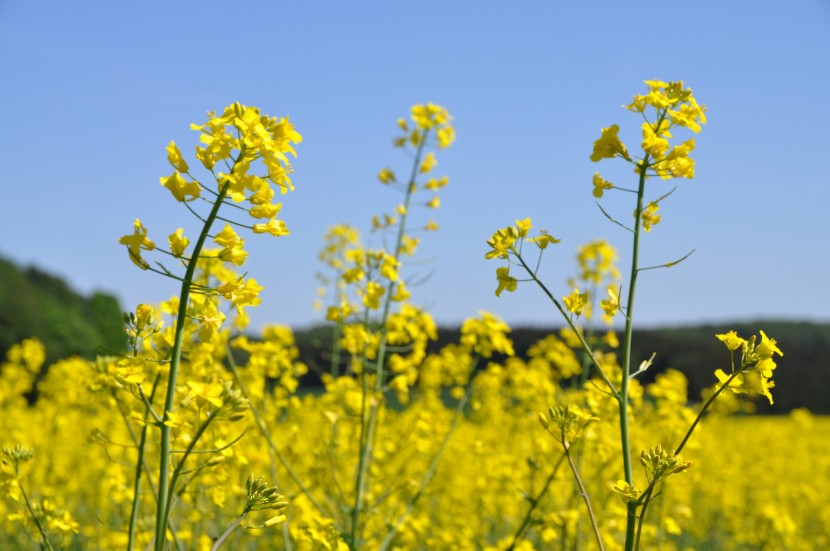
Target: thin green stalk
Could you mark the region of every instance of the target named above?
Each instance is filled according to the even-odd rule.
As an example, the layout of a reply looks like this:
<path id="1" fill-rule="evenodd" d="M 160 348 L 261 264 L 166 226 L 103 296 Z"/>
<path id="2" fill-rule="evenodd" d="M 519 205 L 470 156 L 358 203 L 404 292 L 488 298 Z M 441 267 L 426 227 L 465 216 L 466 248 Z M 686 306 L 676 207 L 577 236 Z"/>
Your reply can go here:
<path id="1" fill-rule="evenodd" d="M 542 499 L 546 494 L 560 467 L 565 458 L 564 452 L 555 464 L 551 473 L 547 479 L 538 495 L 534 498 L 528 498 L 531 504 L 520 526 L 514 534 L 511 544 L 507 547 L 505 551 L 514 551 L 515 547 L 531 522 L 533 512 L 535 511 Z"/>
<path id="2" fill-rule="evenodd" d="M 220 537 L 216 539 L 211 548 L 211 551 L 216 551 L 227 540 L 230 535 L 241 523 L 247 515 L 247 510 L 235 520 Z"/>
<path id="3" fill-rule="evenodd" d="M 571 318 L 556 298 L 538 277 L 534 271 L 530 269 L 521 255 L 517 252 L 516 257 L 522 266 L 534 281 L 546 295 L 559 311 L 562 316 L 570 328 L 578 338 L 583 349 L 588 355 L 596 368 L 600 376 L 609 388 L 612 394 L 618 399 L 620 394 L 616 388 L 602 368 L 588 343 L 577 326 L 573 322 Z"/>
<path id="4" fill-rule="evenodd" d="M 681 441 L 679 446 L 674 451 L 675 457 L 680 455 L 680 451 L 684 448 L 706 412 L 720 394 L 729 387 L 729 384 L 739 375 L 745 370 L 742 368 L 732 373 L 729 377 L 709 398 L 703 405 Z M 657 484 L 657 479 L 651 481 L 641 497 L 634 504 L 635 512 L 637 505 L 642 504 L 643 508 L 640 511 L 639 520 L 637 528 L 637 534 L 634 546 L 635 551 L 640 548 L 640 536 L 645 518 L 647 508 L 656 484 Z"/>
<path id="5" fill-rule="evenodd" d="M 674 456 L 677 456 L 686 444 L 691 436 L 697 425 L 713 402 L 744 369 L 740 369 L 734 372 L 730 376 L 713 394 L 706 402 L 685 435 L 680 444 L 674 452 Z M 655 478 L 648 486 L 640 498 L 633 503 L 635 508 L 640 505 L 644 506 L 639 515 L 639 524 L 642 525 L 645 515 L 645 511 L 655 486 L 658 481 Z M 640 532 L 640 528 L 638 528 L 636 539 L 635 550 L 639 548 Z"/>
<path id="6" fill-rule="evenodd" d="M 140 499 L 141 473 L 143 468 L 147 470 L 149 480 L 149 470 L 144 459 L 144 451 L 148 430 L 149 407 L 145 410 L 144 423 L 137 447 L 137 458 L 134 483 L 133 487 L 134 493 L 131 509 L 130 520 L 128 531 L 128 546 L 127 551 L 132 551 L 135 541 L 135 535 Z M 157 374 L 151 391 L 149 402 L 151 405 L 160 380 L 160 374 Z M 132 428 L 129 424 L 129 421 L 125 418 L 131 436 L 135 439 Z M 118 401 L 119 407 L 122 407 L 120 401 Z"/>
<path id="7" fill-rule="evenodd" d="M 24 499 L 29 512 L 37 527 L 42 539 L 42 543 L 50 550 L 48 551 L 55 551 L 49 540 L 42 525 L 36 515 L 25 491 L 22 484 L 18 483 L 18 486 Z"/>
<path id="8" fill-rule="evenodd" d="M 620 432 L 625 481 L 632 486 L 634 482 L 631 456 L 628 411 L 628 396 L 631 371 L 631 347 L 633 328 L 633 315 L 635 299 L 637 278 L 639 271 L 639 247 L 642 228 L 642 217 L 644 190 L 649 157 L 647 154 L 640 165 L 632 249 L 631 272 L 628 289 L 627 304 L 625 312 L 625 329 L 623 351 L 622 380 L 621 384 L 619 405 L 620 419 Z M 625 551 L 632 551 L 634 543 L 636 518 L 636 505 L 630 501 L 627 505 L 627 513 Z"/>
<path id="9" fill-rule="evenodd" d="M 165 518 L 169 518 L 172 508 L 172 500 L 178 478 L 187 459 L 197 443 L 208 427 L 216 417 L 210 414 L 205 421 L 197 430 L 194 436 L 191 440 L 182 457 L 178 463 L 171 477 L 167 497 L 165 503 Z"/>
<path id="10" fill-rule="evenodd" d="M 377 414 L 380 403 L 376 401 L 368 405 L 370 410 L 365 443 L 361 438 L 361 447 L 356 485 L 356 491 L 355 502 L 352 515 L 351 540 L 350 547 L 355 550 L 360 547 L 357 540 L 360 510 L 363 506 L 364 490 L 367 484 L 368 469 L 371 458 L 372 442 L 376 432 Z M 412 196 L 416 188 L 416 179 L 429 132 L 425 132 L 416 152 L 407 186 L 403 207 L 403 213 L 400 217 L 393 258 L 398 262 L 402 248 L 403 238 L 405 234 L 405 226 Z M 375 390 L 378 395 L 382 397 L 384 368 L 386 349 L 386 323 L 391 307 L 391 296 L 394 290 L 395 282 L 390 281 L 386 289 L 382 314 L 380 320 L 380 336 L 377 355 Z M 366 392 L 364 388 L 364 403 L 366 396 Z M 361 422 L 365 418 L 361 414 Z M 364 368 L 363 378 L 366 375 Z"/>
<path id="11" fill-rule="evenodd" d="M 583 388 L 588 379 L 589 369 L 591 362 L 591 358 L 586 350 L 583 348 L 581 362 L 581 371 L 579 379 L 579 388 Z M 593 319 L 591 319 L 586 329 L 585 335 L 585 339 L 588 343 L 593 342 L 594 338 L 595 325 Z M 597 285 L 594 285 L 590 291 L 590 295 L 593 300 L 591 307 L 592 307 L 592 311 L 596 311 L 596 303 Z"/>
<path id="12" fill-rule="evenodd" d="M 133 502 L 131 506 L 131 525 L 130 530 L 134 532 L 137 521 L 137 513 L 139 501 L 140 475 L 140 470 L 143 469 L 151 493 L 156 500 L 157 494 L 155 483 L 153 481 L 152 473 L 142 451 L 138 453 L 139 461 L 136 466 L 136 480 L 134 483 L 134 491 Z M 149 409 L 145 410 L 145 423 L 140 438 L 136 438 L 135 434 L 129 421 L 129 417 L 124 410 L 123 403 L 118 399 L 113 391 L 113 398 L 115 398 L 121 414 L 133 442 L 138 449 L 143 450 L 146 445 L 146 438 L 149 427 L 147 420 L 148 416 L 152 413 Z M 168 521 L 173 537 L 176 549 L 180 550 L 185 549 L 175 533 L 175 528 L 172 523 Z M 145 406 L 149 408 L 160 378 L 160 373 L 154 383 L 154 387 L 149 400 L 144 401 Z M 128 545 L 134 545 L 134 533 L 133 536 L 133 543 Z"/>
<path id="13" fill-rule="evenodd" d="M 642 529 L 644 521 L 647 508 L 651 500 L 651 498 L 655 485 L 651 483 L 644 496 L 642 508 L 640 512 L 637 529 L 635 543 L 634 547 L 635 551 L 639 550 L 641 538 Z"/>
<path id="14" fill-rule="evenodd" d="M 174 407 L 176 385 L 183 343 L 183 337 L 191 286 L 200 254 L 207 239 L 213 222 L 216 217 L 230 186 L 227 182 L 222 187 L 201 231 L 188 264 L 181 288 L 173 349 L 172 349 L 163 418 L 166 422 L 169 418 L 169 413 Z M 161 434 L 157 513 L 156 522 L 156 530 L 154 544 L 155 551 L 164 551 L 164 546 L 168 523 L 167 513 L 168 509 L 167 497 L 169 492 L 169 481 L 170 427 L 163 422 L 160 426 Z"/>
<path id="15" fill-rule="evenodd" d="M 564 433 L 560 441 L 564 450 L 564 454 L 567 459 L 580 490 L 580 494 L 585 502 L 589 517 L 594 533 L 600 551 L 604 551 L 604 547 L 602 541 L 601 536 L 597 522 L 591 505 L 590 498 L 578 472 L 577 468 L 572 459 L 569 452 L 569 448 L 570 444 L 565 440 Z"/>
<path id="16" fill-rule="evenodd" d="M 351 521 L 349 542 L 348 542 L 350 549 L 356 549 L 360 512 L 360 508 L 362 505 L 362 493 L 364 469 L 364 462 L 367 458 L 363 451 L 368 447 L 368 440 L 367 436 L 369 428 L 367 425 L 368 383 L 366 364 L 366 356 L 367 346 L 364 341 L 361 360 L 362 368 L 360 373 L 361 391 L 361 402 L 360 423 L 358 463 L 356 468 L 355 481 L 355 502 L 351 512 Z M 369 312 L 366 310 L 363 317 L 363 325 L 368 328 L 369 324 Z"/>
<path id="17" fill-rule="evenodd" d="M 688 441 L 696 427 L 710 406 L 714 401 L 729 385 L 736 377 L 745 370 L 742 368 L 731 374 L 729 378 L 721 385 L 705 403 L 674 453 L 675 456 L 679 454 Z"/>

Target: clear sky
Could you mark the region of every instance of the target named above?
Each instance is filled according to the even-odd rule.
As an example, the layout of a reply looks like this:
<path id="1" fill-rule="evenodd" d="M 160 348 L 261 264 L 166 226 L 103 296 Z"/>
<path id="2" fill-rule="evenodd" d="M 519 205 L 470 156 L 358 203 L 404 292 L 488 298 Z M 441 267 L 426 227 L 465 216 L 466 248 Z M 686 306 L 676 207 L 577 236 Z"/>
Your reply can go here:
<path id="1" fill-rule="evenodd" d="M 591 177 L 598 168 L 621 185 L 632 176 L 624 165 L 607 161 L 597 166 L 587 159 L 602 127 L 617 123 L 631 150 L 639 145 L 639 119 L 620 107 L 645 89 L 643 79 L 684 80 L 708 110 L 709 123 L 697 137 L 697 178 L 677 181 L 678 191 L 660 207 L 664 220 L 644 239 L 644 264 L 662 263 L 696 249 L 694 256 L 674 269 L 645 272 L 639 286 L 637 320 L 647 325 L 769 318 L 829 321 L 830 161 L 830 3 L 826 0 L 635 3 L 614 1 L 240 2 L 40 2 L 1 0 L 0 5 L 0 60 L 4 122 L 0 140 L 4 168 L 0 174 L 0 255 L 62 275 L 82 294 L 98 289 L 117 294 L 125 309 L 175 295 L 175 283 L 135 268 L 117 241 L 139 216 L 159 244 L 177 227 L 192 223 L 157 179 L 171 173 L 164 148 L 172 138 L 191 156 L 196 137 L 188 125 L 236 100 L 275 116 L 289 115 L 304 138 L 294 164 L 296 192 L 285 197 L 282 215 L 293 234 L 288 238 L 249 237 L 247 272 L 266 287 L 261 307 L 251 310 L 254 326 L 273 321 L 301 327 L 322 319 L 314 310 L 316 257 L 328 225 L 344 221 L 367 231 L 372 214 L 390 210 L 400 197 L 376 182 L 377 171 L 387 165 L 402 171 L 407 159 L 391 146 L 396 121 L 414 103 L 432 101 L 453 113 L 458 141 L 440 154 L 436 173 L 451 177 L 435 217 L 442 229 L 424 238 L 415 274 L 430 277 L 413 291 L 413 302 L 428 306 L 438 322 L 453 325 L 485 308 L 515 325 L 559 323 L 552 308 L 530 284 L 495 299 L 495 263 L 484 260 L 485 242 L 496 229 L 528 216 L 563 241 L 544 257 L 541 275 L 559 295 L 567 294 L 564 279 L 575 272 L 574 251 L 580 243 L 604 236 L 627 256 L 629 235 L 604 218 L 593 203 Z M 633 208 L 620 193 L 602 202 L 614 214 L 627 217 Z"/>

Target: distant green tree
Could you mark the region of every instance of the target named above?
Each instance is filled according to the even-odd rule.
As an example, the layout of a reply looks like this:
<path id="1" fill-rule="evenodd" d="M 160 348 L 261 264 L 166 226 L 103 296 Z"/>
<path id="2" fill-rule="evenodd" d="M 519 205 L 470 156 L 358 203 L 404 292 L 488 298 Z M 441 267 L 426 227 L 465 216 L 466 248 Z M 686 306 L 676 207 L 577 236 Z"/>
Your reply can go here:
<path id="1" fill-rule="evenodd" d="M 0 335 L 0 353 L 4 357 L 7 350 L 16 343 L 26 338 L 36 337 L 42 341 L 46 347 L 48 362 L 74 355 L 92 359 L 102 350 L 123 351 L 127 343 L 122 328 L 122 311 L 115 297 L 97 291 L 88 299 L 73 291 L 64 280 L 33 267 L 21 270 L 8 260 L 0 258 Z"/>

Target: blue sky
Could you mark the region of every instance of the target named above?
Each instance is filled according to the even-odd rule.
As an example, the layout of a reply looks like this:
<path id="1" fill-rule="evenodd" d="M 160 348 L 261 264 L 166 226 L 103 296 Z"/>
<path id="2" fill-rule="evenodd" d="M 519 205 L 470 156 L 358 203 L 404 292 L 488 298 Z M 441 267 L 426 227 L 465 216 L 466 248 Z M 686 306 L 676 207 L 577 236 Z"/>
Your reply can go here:
<path id="1" fill-rule="evenodd" d="M 606 237 L 627 257 L 629 236 L 604 218 L 593 203 L 591 177 L 597 169 L 621 185 L 632 175 L 622 163 L 592 164 L 587 156 L 602 127 L 617 123 L 631 150 L 639 143 L 639 120 L 620 106 L 644 90 L 643 79 L 684 80 L 708 110 L 709 123 L 697 137 L 697 178 L 677 181 L 677 192 L 660 206 L 663 220 L 644 240 L 644 264 L 658 264 L 697 250 L 688 261 L 673 269 L 646 272 L 639 282 L 637 320 L 647 325 L 769 318 L 830 321 L 827 297 L 830 182 L 828 177 L 830 110 L 830 3 L 822 0 L 731 2 L 701 0 L 662 12 L 634 10 L 625 2 L 140 2 L 30 2 L 0 1 L 0 64 L 3 74 L 4 131 L 0 135 L 5 168 L 0 175 L 0 255 L 65 276 L 83 294 L 98 288 L 118 295 L 125 309 L 175 295 L 175 283 L 134 268 L 118 241 L 140 217 L 158 243 L 177 227 L 192 223 L 157 180 L 171 172 L 163 149 L 172 138 L 190 153 L 197 137 L 188 125 L 236 100 L 272 115 L 289 115 L 304 138 L 294 164 L 296 192 L 285 197 L 282 216 L 293 234 L 288 238 L 249 238 L 247 272 L 266 286 L 262 306 L 251 312 L 255 326 L 271 321 L 301 327 L 321 319 L 314 310 L 316 258 L 325 231 L 332 223 L 347 222 L 367 231 L 372 214 L 391 210 L 400 197 L 377 183 L 376 172 L 387 165 L 402 171 L 407 159 L 391 146 L 396 121 L 414 103 L 430 101 L 446 106 L 455 117 L 457 144 L 439 154 L 438 173 L 451 177 L 436 218 L 442 230 L 424 239 L 414 274 L 430 277 L 412 292 L 414 302 L 428 307 L 440 324 L 455 324 L 484 308 L 515 325 L 559 323 L 554 310 L 530 284 L 496 299 L 495 263 L 484 261 L 485 241 L 496 229 L 528 216 L 563 241 L 543 259 L 541 276 L 560 295 L 567 294 L 564 279 L 575 272 L 574 252 L 579 243 Z M 628 216 L 633 207 L 619 193 L 602 202 L 614 214 Z M 653 197 L 669 189 L 664 182 L 653 182 Z"/>

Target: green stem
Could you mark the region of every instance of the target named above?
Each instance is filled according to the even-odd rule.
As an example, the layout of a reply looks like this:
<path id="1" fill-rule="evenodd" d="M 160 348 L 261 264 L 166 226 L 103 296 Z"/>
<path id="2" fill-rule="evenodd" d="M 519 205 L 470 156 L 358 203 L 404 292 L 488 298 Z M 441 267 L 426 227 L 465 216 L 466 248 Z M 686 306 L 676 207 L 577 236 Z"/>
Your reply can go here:
<path id="1" fill-rule="evenodd" d="M 141 473 L 143 468 L 147 469 L 149 474 L 149 470 L 144 459 L 144 451 L 148 430 L 149 407 L 146 407 L 145 412 L 144 421 L 137 447 L 137 460 L 135 472 L 134 489 L 134 494 L 132 503 L 128 533 L 128 544 L 127 551 L 132 551 L 135 541 L 135 535 L 140 499 Z M 152 389 L 149 399 L 151 405 L 160 380 L 160 374 L 157 374 Z M 135 440 L 132 427 L 130 426 L 128 418 L 125 417 L 125 422 L 133 439 Z M 122 406 L 115 396 L 115 392 L 113 392 L 120 409 Z"/>
<path id="2" fill-rule="evenodd" d="M 216 551 L 227 540 L 230 535 L 241 523 L 247 515 L 247 511 L 246 511 L 236 519 L 219 538 L 216 539 L 211 548 L 211 551 Z"/>
<path id="3" fill-rule="evenodd" d="M 368 469 L 370 463 L 374 437 L 377 429 L 377 414 L 383 390 L 383 380 L 386 349 L 386 322 L 388 318 L 392 302 L 391 298 L 396 282 L 390 281 L 386 289 L 382 314 L 380 321 L 380 336 L 377 355 L 375 390 L 379 399 L 369 404 L 370 410 L 365 442 L 361 438 L 361 447 L 356 487 L 355 503 L 352 515 L 351 540 L 350 546 L 352 550 L 361 548 L 358 541 L 360 511 L 363 505 L 365 489 L 367 485 Z M 400 218 L 394 253 L 393 257 L 398 264 L 402 247 L 406 221 L 410 206 L 412 196 L 416 188 L 416 179 L 429 132 L 425 132 L 420 142 L 414 158 L 413 164 L 405 195 L 403 213 Z M 366 377 L 365 366 L 361 376 Z"/>
<path id="4" fill-rule="evenodd" d="M 639 550 L 641 538 L 642 528 L 644 523 L 645 515 L 648 506 L 651 500 L 651 496 L 655 487 L 654 482 L 652 482 L 644 495 L 643 503 L 642 508 L 640 512 L 638 523 L 634 548 L 635 550 Z"/>
<path id="5" fill-rule="evenodd" d="M 511 544 L 507 547 L 505 551 L 513 551 L 529 525 L 531 521 L 533 512 L 535 511 L 542 499 L 547 492 L 565 458 L 564 452 L 555 464 L 551 473 L 545 482 L 542 489 L 536 497 L 529 499 L 531 504 L 527 511 L 522 523 L 514 534 Z"/>
<path id="6" fill-rule="evenodd" d="M 379 405 L 375 403 L 367 404 L 368 392 L 366 381 L 365 367 L 361 376 L 364 382 L 361 412 L 360 452 L 359 454 L 357 476 L 355 486 L 355 502 L 352 512 L 352 519 L 350 547 L 353 551 L 360 548 L 358 537 L 360 532 L 360 513 L 363 506 L 365 488 L 368 482 L 368 466 L 373 448 L 372 444 L 376 422 L 376 417 Z M 366 419 L 366 413 L 367 405 L 369 410 L 368 423 Z"/>
<path id="7" fill-rule="evenodd" d="M 723 384 L 707 401 L 701 409 L 696 418 L 690 427 L 679 445 L 675 450 L 674 455 L 677 456 L 685 446 L 699 422 L 700 422 L 703 416 L 714 401 L 729 385 L 736 377 L 745 370 L 742 368 L 732 374 Z"/>
<path id="8" fill-rule="evenodd" d="M 642 217 L 644 190 L 649 157 L 646 155 L 640 166 L 634 229 L 630 279 L 628 289 L 627 305 L 625 312 L 625 328 L 623 354 L 622 376 L 619 405 L 620 423 L 620 432 L 625 480 L 629 485 L 633 485 L 633 473 L 631 457 L 628 410 L 629 399 L 628 395 L 631 370 L 631 347 L 633 328 L 633 315 L 635 299 L 637 278 L 639 270 L 639 245 L 642 226 Z M 633 551 L 636 520 L 636 505 L 630 501 L 627 505 L 627 513 L 625 551 Z"/>
<path id="9" fill-rule="evenodd" d="M 579 379 L 579 388 L 583 388 L 588 379 L 589 371 L 591 360 L 587 351 L 583 348 L 581 362 L 581 371 Z M 585 334 L 585 338 L 586 342 L 590 343 L 594 342 L 594 338 L 595 326 L 593 316 L 589 321 Z M 598 285 L 594 284 L 590 290 L 589 295 L 592 299 L 591 308 L 593 312 L 597 312 L 596 301 Z"/>
<path id="10" fill-rule="evenodd" d="M 569 452 L 569 448 L 570 444 L 565 440 L 564 433 L 560 441 L 564 449 L 565 456 L 573 473 L 580 490 L 580 494 L 585 503 L 597 543 L 599 550 L 604 551 L 604 547 L 602 541 L 598 525 L 591 505 L 590 498 Z"/>
<path id="11" fill-rule="evenodd" d="M 517 259 L 532 279 L 548 297 L 558 310 L 570 328 L 577 337 L 583 349 L 588 355 L 592 363 L 596 368 L 600 376 L 609 388 L 612 394 L 619 400 L 619 392 L 609 378 L 602 368 L 589 344 L 579 329 L 557 299 L 537 276 L 535 272 L 528 266 L 522 256 L 518 251 L 514 251 Z"/>
<path id="12" fill-rule="evenodd" d="M 34 521 L 39 532 L 40 532 L 43 544 L 50 550 L 48 551 L 55 551 L 49 540 L 42 525 L 36 515 L 25 491 L 22 484 L 18 483 L 18 486 L 25 501 L 27 507 L 31 516 Z"/>
<path id="13" fill-rule="evenodd" d="M 708 409 L 715 400 L 743 370 L 743 368 L 733 372 L 730 376 L 713 394 L 705 403 L 685 435 L 680 444 L 674 452 L 674 456 L 678 455 L 688 441 L 696 427 Z M 637 529 L 636 539 L 634 550 L 639 549 L 640 535 L 645 516 L 645 512 L 651 496 L 658 480 L 654 479 L 650 483 L 639 499 L 628 505 L 633 505 L 635 512 L 637 506 L 642 505 L 642 509 L 639 516 L 639 525 Z"/>
<path id="14" fill-rule="evenodd" d="M 197 443 L 215 417 L 214 415 L 210 415 L 198 429 L 194 436 L 191 440 L 182 457 L 176 467 L 171 478 L 167 498 L 165 502 L 165 518 L 169 518 L 172 507 L 172 500 L 175 490 L 175 486 L 184 465 L 187 459 Z"/>
<path id="15" fill-rule="evenodd" d="M 177 378 L 181 357 L 184 331 L 191 286 L 200 254 L 207 239 L 213 222 L 216 218 L 219 210 L 229 190 L 230 184 L 226 182 L 222 187 L 201 231 L 188 264 L 181 288 L 173 349 L 172 348 L 170 367 L 168 378 L 163 420 L 167 421 L 174 406 Z M 163 423 L 159 426 L 161 432 L 158 495 L 155 540 L 154 547 L 155 551 L 163 551 L 169 518 L 167 516 L 168 507 L 167 498 L 169 491 L 169 481 L 170 427 Z"/>

